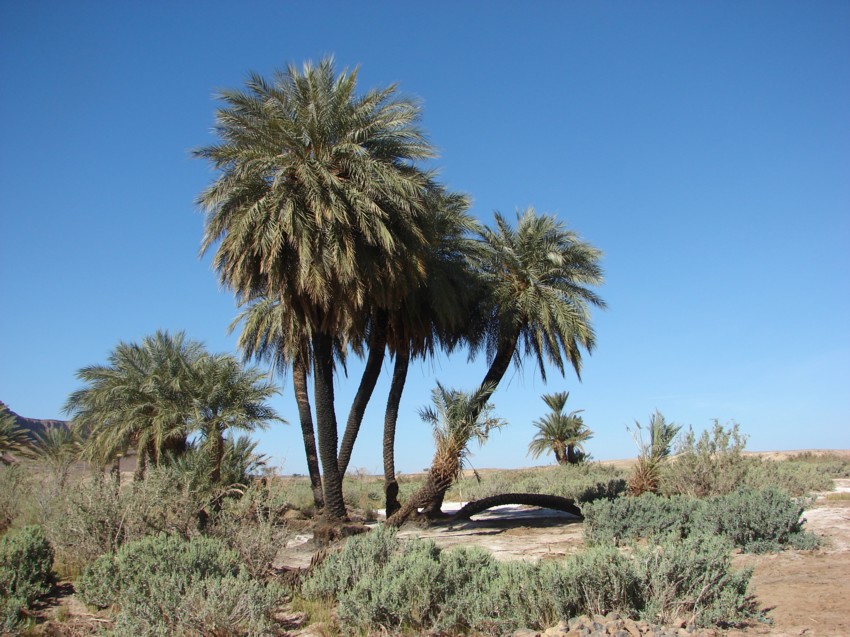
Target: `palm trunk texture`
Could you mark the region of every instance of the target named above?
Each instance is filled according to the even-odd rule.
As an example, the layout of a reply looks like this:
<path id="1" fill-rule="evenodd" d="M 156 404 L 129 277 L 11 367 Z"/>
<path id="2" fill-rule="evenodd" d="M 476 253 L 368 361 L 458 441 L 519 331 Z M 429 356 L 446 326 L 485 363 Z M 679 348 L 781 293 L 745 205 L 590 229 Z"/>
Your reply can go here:
<path id="1" fill-rule="evenodd" d="M 386 346 L 386 312 L 382 311 L 377 313 L 372 332 L 369 339 L 369 352 L 361 380 L 350 411 L 345 430 L 340 446 L 338 463 L 340 475 L 344 477 L 348 467 L 353 449 L 362 421 L 367 406 L 378 380 L 383 362 Z"/>
<path id="2" fill-rule="evenodd" d="M 310 481 L 315 506 L 318 511 L 324 508 L 324 498 L 315 436 L 309 399 L 307 375 L 307 367 L 302 359 L 298 358 L 293 364 L 293 386 L 298 410 Z"/>
<path id="3" fill-rule="evenodd" d="M 383 459 L 385 486 L 385 504 L 387 518 L 400 509 L 398 494 L 399 489 L 395 474 L 394 456 L 395 440 L 395 435 L 400 403 L 409 366 L 409 349 L 405 347 L 397 350 L 391 385 L 386 407 L 383 440 Z"/>
<path id="4" fill-rule="evenodd" d="M 314 393 L 318 439 L 318 448 L 322 466 L 325 509 L 325 516 L 330 520 L 345 520 L 347 515 L 342 488 L 342 478 L 339 472 L 337 452 L 338 438 L 337 425 L 334 407 L 333 370 L 333 343 L 331 335 L 316 333 L 312 336 L 313 348 L 314 376 Z"/>

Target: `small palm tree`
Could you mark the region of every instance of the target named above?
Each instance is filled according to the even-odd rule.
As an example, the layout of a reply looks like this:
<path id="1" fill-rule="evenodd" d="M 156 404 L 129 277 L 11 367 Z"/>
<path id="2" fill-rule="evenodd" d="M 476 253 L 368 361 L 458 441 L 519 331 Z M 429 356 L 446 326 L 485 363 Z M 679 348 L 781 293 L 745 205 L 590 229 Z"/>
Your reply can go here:
<path id="1" fill-rule="evenodd" d="M 64 488 L 73 463 L 79 459 L 82 449 L 82 443 L 76 430 L 62 426 L 63 427 L 48 427 L 40 434 L 36 434 L 36 440 L 33 446 L 33 455 L 48 466 L 53 473 L 59 488 Z"/>
<path id="2" fill-rule="evenodd" d="M 545 453 L 553 452 L 559 465 L 576 464 L 584 458 L 583 443 L 591 438 L 593 434 L 584 423 L 582 417 L 578 415 L 582 410 L 575 410 L 566 415 L 563 411 L 569 396 L 569 392 L 558 392 L 551 394 L 542 395 L 543 400 L 552 411 L 544 417 L 533 423 L 538 431 L 529 446 L 529 453 L 534 459 Z"/>
<path id="3" fill-rule="evenodd" d="M 492 407 L 487 400 L 493 389 L 486 385 L 472 393 L 445 388 L 439 383 L 432 393 L 433 406 L 420 410 L 420 418 L 433 427 L 436 451 L 424 486 L 416 493 L 395 513 L 386 522 L 391 525 L 401 525 L 417 508 L 425 506 L 438 498 L 441 503 L 445 493 L 458 477 L 469 452 L 468 445 L 473 439 L 483 443 L 492 431 L 503 426 L 505 421 L 491 415 Z"/>
<path id="4" fill-rule="evenodd" d="M 3 405 L 0 409 L 0 463 L 8 465 L 11 461 L 5 457 L 8 454 L 13 454 L 19 456 L 27 456 L 31 454 L 31 441 L 26 430 L 18 426 L 15 416 Z"/>
<path id="5" fill-rule="evenodd" d="M 650 418 L 647 428 L 649 435 L 649 440 L 644 442 L 642 434 L 643 428 L 639 422 L 635 421 L 636 428 L 634 435 L 639 448 L 639 454 L 637 463 L 628 484 L 628 495 L 640 495 L 647 492 L 655 493 L 659 490 L 661 478 L 661 468 L 671 454 L 673 441 L 682 427 L 673 423 L 667 423 L 663 415 L 657 410 Z"/>

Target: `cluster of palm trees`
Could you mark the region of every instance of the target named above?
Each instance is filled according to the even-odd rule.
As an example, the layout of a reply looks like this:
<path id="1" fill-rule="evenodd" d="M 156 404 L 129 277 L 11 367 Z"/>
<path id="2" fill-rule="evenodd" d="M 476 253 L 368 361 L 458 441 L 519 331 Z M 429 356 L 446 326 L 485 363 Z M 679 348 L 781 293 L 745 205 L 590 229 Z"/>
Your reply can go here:
<path id="1" fill-rule="evenodd" d="M 567 414 L 564 410 L 570 392 L 557 392 L 550 394 L 544 394 L 542 398 L 551 411 L 542 418 L 533 423 L 538 430 L 529 446 L 529 454 L 536 459 L 541 455 L 549 452 L 553 453 L 559 465 L 576 464 L 587 458 L 582 444 L 594 436 L 592 432 L 585 424 L 580 413 L 584 410 L 575 410 Z"/>
<path id="2" fill-rule="evenodd" d="M 79 457 L 97 466 L 115 465 L 130 450 L 135 450 L 137 463 L 134 479 L 143 480 L 149 464 L 157 465 L 185 454 L 193 437 L 208 462 L 210 483 L 219 483 L 227 443 L 224 434 L 236 430 L 250 431 L 280 418 L 265 401 L 278 392 L 259 369 L 245 367 L 232 355 L 208 353 L 200 342 L 187 339 L 183 333 L 172 334 L 160 331 L 138 343 L 119 343 L 109 355 L 107 364 L 84 367 L 76 375 L 85 385 L 70 395 L 64 409 L 72 416 L 72 431 L 79 442 Z"/>
<path id="3" fill-rule="evenodd" d="M 419 124 L 420 110 L 414 101 L 400 97 L 395 86 L 357 94 L 357 70 L 337 73 L 332 58 L 275 73 L 271 80 L 251 74 L 242 90 L 222 91 L 216 118 L 217 143 L 196 150 L 196 155 L 209 161 L 218 175 L 198 200 L 206 215 L 201 254 L 211 253 L 219 281 L 233 292 L 244 310 L 235 323 L 242 326 L 238 344 L 245 356 L 291 372 L 316 502 L 332 520 L 346 517 L 341 485 L 364 414 L 386 355 L 394 358 L 392 381 L 385 412 L 384 463 L 388 509 L 398 508 L 394 461 L 396 420 L 410 360 L 464 347 L 473 355 L 485 352 L 491 363 L 484 379 L 467 406 L 475 422 L 512 362 L 531 356 L 545 381 L 547 363 L 563 374 L 567 365 L 580 373 L 583 351 L 591 352 L 595 342 L 589 308 L 605 304 L 590 287 L 601 284 L 600 253 L 553 217 L 529 209 L 518 214 L 515 225 L 497 212 L 494 228 L 482 227 L 469 213 L 469 198 L 445 189 L 422 164 L 436 155 Z M 334 373 L 351 353 L 365 358 L 364 371 L 340 438 L 334 402 Z M 308 383 L 312 375 L 312 407 Z"/>

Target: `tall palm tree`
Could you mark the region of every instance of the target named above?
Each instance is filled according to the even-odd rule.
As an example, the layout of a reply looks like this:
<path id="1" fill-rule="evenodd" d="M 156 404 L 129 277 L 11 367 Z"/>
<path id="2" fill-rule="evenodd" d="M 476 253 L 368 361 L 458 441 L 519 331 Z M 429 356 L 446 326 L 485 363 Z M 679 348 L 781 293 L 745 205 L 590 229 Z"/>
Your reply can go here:
<path id="1" fill-rule="evenodd" d="M 472 354 L 484 348 L 491 362 L 481 386 L 491 389 L 480 394 L 483 401 L 488 400 L 514 360 L 518 367 L 524 357 L 532 356 L 545 383 L 547 362 L 564 375 L 566 363 L 570 364 L 580 380 L 583 349 L 590 353 L 596 344 L 590 313 L 591 306 L 605 308 L 605 302 L 589 287 L 602 284 L 603 276 L 599 263 L 601 252 L 564 227 L 554 216 L 537 214 L 532 207 L 521 213 L 517 212 L 516 228 L 512 227 L 500 213 L 495 213 L 496 229 L 485 227 L 480 233 L 479 247 L 474 256 L 474 264 L 485 288 L 478 314 L 471 314 L 470 326 L 481 331 L 469 334 Z M 426 507 L 428 515 L 438 515 L 443 500 L 439 498 Z"/>
<path id="2" fill-rule="evenodd" d="M 84 458 L 102 465 L 109 464 L 132 447 L 136 448 L 137 459 L 136 479 L 143 479 L 148 461 L 159 464 L 165 452 L 185 451 L 192 408 L 194 375 L 191 369 L 203 352 L 202 344 L 186 339 L 182 331 L 174 335 L 160 331 L 153 336 L 145 337 L 141 344 L 121 342 L 109 355 L 108 364 L 84 367 L 77 372 L 77 377 L 87 385 L 69 396 L 64 411 L 72 416 L 72 424 L 86 441 L 83 452 Z"/>
<path id="3" fill-rule="evenodd" d="M 308 375 L 310 367 L 310 339 L 302 330 L 302 325 L 295 321 L 292 313 L 281 311 L 277 300 L 263 298 L 249 304 L 230 325 L 231 332 L 240 322 L 242 326 L 237 343 L 245 361 L 253 359 L 270 363 L 274 371 L 285 375 L 291 366 L 293 384 L 312 492 L 316 509 L 321 510 L 324 506 L 321 477 L 308 389 Z M 339 355 L 344 358 L 344 351 L 340 347 Z"/>
<path id="4" fill-rule="evenodd" d="M 570 392 L 558 392 L 541 396 L 545 403 L 553 411 L 533 423 L 538 430 L 529 446 L 529 453 L 535 458 L 551 451 L 555 455 L 557 463 L 561 465 L 578 463 L 580 457 L 575 450 L 583 451 L 583 443 L 591 438 L 593 434 L 584 423 L 582 417 L 578 415 L 582 410 L 576 410 L 565 415 L 564 410 Z"/>
<path id="5" fill-rule="evenodd" d="M 430 177 L 413 164 L 433 156 L 433 150 L 417 126 L 420 110 L 414 102 L 398 97 L 395 86 L 356 95 L 357 71 L 336 73 L 332 59 L 276 73 L 271 81 L 252 73 L 244 91 L 225 91 L 218 96 L 225 105 L 216 112 L 216 130 L 222 142 L 198 150 L 195 155 L 208 159 L 220 175 L 198 200 L 207 213 L 201 254 L 215 247 L 213 263 L 221 282 L 243 302 L 265 295 L 279 302 L 310 337 L 319 453 L 322 465 L 326 516 L 337 519 L 346 517 L 337 452 L 338 434 L 334 405 L 334 343 L 360 331 L 358 318 L 378 308 L 388 308 L 401 292 L 418 284 L 425 273 L 421 255 L 424 240 L 417 224 Z"/>
<path id="6" fill-rule="evenodd" d="M 488 437 L 491 431 L 505 425 L 504 421 L 491 415 L 492 407 L 484 397 L 485 393 L 492 394 L 492 388 L 484 386 L 471 393 L 447 389 L 439 383 L 432 393 L 433 406 L 420 410 L 420 417 L 433 427 L 436 451 L 424 485 L 397 511 L 388 517 L 387 525 L 399 526 L 419 507 L 427 505 L 439 494 L 444 494 L 459 475 L 468 452 L 468 445 L 473 440 L 483 443 Z"/>
<path id="7" fill-rule="evenodd" d="M 264 379 L 264 374 L 255 368 L 243 368 L 235 358 L 226 354 L 202 356 L 195 364 L 194 369 L 197 384 L 193 389 L 193 413 L 189 426 L 200 433 L 203 447 L 209 453 L 211 464 L 210 480 L 214 485 L 220 481 L 222 463 L 225 452 L 225 433 L 232 430 L 250 431 L 266 427 L 268 421 L 273 420 L 286 423 L 264 402 L 278 391 Z"/>

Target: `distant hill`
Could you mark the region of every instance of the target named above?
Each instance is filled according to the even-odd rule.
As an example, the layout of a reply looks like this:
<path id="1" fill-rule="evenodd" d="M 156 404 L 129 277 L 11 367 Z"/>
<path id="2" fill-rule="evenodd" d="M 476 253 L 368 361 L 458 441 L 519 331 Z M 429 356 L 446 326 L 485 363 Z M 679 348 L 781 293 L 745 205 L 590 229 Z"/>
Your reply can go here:
<path id="1" fill-rule="evenodd" d="M 39 419 L 28 418 L 20 415 L 15 412 L 7 405 L 2 401 L 0 401 L 0 412 L 4 408 L 15 417 L 18 426 L 28 431 L 30 436 L 34 438 L 37 435 L 43 434 L 45 430 L 59 427 L 66 428 L 70 427 L 68 421 L 59 420 Z"/>

